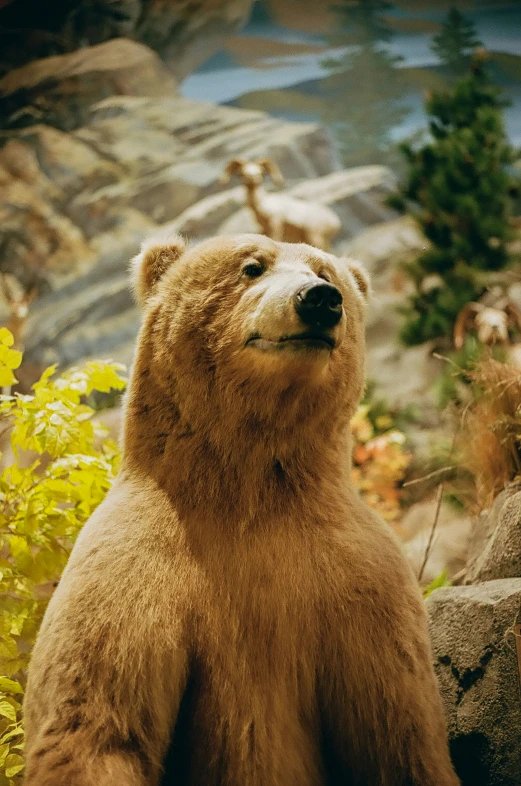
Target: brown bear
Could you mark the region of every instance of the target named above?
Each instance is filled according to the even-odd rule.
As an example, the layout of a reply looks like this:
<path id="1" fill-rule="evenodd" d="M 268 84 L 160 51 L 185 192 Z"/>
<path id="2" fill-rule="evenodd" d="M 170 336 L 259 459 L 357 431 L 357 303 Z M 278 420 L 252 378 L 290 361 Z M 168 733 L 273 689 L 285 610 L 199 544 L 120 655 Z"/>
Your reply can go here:
<path id="1" fill-rule="evenodd" d="M 342 786 L 455 786 L 458 782 L 450 763 L 443 713 L 431 661 L 425 614 L 417 584 L 386 524 L 360 500 L 351 480 L 349 422 L 364 387 L 364 313 L 368 282 L 360 266 L 307 245 L 276 242 L 258 234 L 211 239 L 187 250 L 179 238 L 148 243 L 134 264 L 134 284 L 145 314 L 125 406 L 122 470 L 112 489 L 84 528 L 46 614 L 33 655 L 25 703 L 27 738 L 26 786 Z"/>

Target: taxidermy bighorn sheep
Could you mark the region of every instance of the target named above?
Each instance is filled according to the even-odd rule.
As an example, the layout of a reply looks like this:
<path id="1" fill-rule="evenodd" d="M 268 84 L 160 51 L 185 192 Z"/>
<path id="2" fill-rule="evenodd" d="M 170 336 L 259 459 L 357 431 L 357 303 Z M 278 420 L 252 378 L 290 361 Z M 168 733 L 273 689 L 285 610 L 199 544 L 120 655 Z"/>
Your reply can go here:
<path id="1" fill-rule="evenodd" d="M 260 159 L 249 162 L 243 159 L 233 159 L 228 164 L 220 182 L 227 183 L 234 174 L 241 177 L 246 189 L 248 205 L 253 212 L 263 233 L 274 240 L 292 242 L 304 242 L 327 251 L 330 247 L 332 238 L 341 230 L 341 223 L 337 215 L 329 207 L 316 203 L 311 203 L 282 193 L 268 193 L 262 186 L 265 175 L 269 175 L 276 185 L 282 186 L 284 181 L 278 166 L 271 159 Z"/>
<path id="2" fill-rule="evenodd" d="M 521 345 L 516 344 L 510 346 L 509 329 L 517 327 L 521 331 L 521 312 L 508 297 L 502 298 L 492 307 L 479 302 L 470 302 L 459 313 L 454 326 L 454 345 L 456 349 L 462 349 L 467 331 L 474 327 L 477 333 L 478 340 L 485 345 L 501 344 L 507 346 L 508 358 L 513 365 L 521 366 Z"/>

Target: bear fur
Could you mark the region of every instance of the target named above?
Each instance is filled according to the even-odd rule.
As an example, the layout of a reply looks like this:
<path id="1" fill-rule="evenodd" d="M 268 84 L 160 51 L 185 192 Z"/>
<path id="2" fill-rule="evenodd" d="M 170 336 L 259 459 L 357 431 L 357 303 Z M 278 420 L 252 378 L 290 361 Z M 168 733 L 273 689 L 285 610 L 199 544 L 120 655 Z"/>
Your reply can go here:
<path id="1" fill-rule="evenodd" d="M 368 283 L 360 266 L 305 245 L 276 242 L 259 235 L 214 238 L 186 251 L 180 238 L 148 243 L 134 263 L 134 287 L 145 312 L 125 408 L 122 469 L 113 487 L 82 531 L 46 614 L 32 657 L 25 703 L 27 739 L 26 786 L 400 786 L 457 786 L 447 747 L 445 723 L 432 665 L 423 603 L 417 584 L 386 524 L 360 500 L 351 480 L 349 423 L 364 387 L 364 314 Z M 323 279 L 332 282 L 342 294 L 341 320 L 328 331 L 328 343 L 296 338 L 305 329 L 294 307 L 296 291 Z"/>

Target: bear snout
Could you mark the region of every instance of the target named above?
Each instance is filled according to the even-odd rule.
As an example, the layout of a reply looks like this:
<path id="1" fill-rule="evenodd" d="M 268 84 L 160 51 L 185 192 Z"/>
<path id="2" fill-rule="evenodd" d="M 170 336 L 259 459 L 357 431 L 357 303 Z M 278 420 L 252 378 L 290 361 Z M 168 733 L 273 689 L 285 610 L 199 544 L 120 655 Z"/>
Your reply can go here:
<path id="1" fill-rule="evenodd" d="M 315 327 L 332 328 L 338 324 L 342 316 L 342 295 L 338 288 L 329 282 L 308 283 L 297 291 L 293 298 L 293 303 L 296 313 L 304 324 Z"/>

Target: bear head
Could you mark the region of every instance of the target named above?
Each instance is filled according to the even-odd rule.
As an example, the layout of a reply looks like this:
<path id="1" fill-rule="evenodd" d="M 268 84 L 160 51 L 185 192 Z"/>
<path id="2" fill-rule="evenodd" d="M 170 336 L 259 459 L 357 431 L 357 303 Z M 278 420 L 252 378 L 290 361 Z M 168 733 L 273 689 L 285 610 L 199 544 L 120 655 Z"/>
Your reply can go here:
<path id="1" fill-rule="evenodd" d="M 131 418 L 144 441 L 155 429 L 161 434 L 204 435 L 205 442 L 229 461 L 245 445 L 262 444 L 275 455 L 289 453 L 293 443 L 324 441 L 345 430 L 363 391 L 365 350 L 364 315 L 369 284 L 366 274 L 355 260 L 336 257 L 308 245 L 276 242 L 262 235 L 248 234 L 213 238 L 187 249 L 181 237 L 149 240 L 133 262 L 133 285 L 144 315 L 127 407 L 127 424 Z"/>

